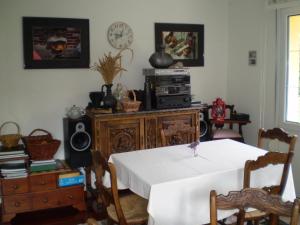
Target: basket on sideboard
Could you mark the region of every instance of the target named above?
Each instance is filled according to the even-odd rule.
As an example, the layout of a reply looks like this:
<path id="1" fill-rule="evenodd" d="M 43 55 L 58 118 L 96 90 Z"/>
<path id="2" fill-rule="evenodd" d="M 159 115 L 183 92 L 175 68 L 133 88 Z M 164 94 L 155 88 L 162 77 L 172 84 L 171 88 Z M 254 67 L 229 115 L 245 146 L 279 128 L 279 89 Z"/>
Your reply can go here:
<path id="1" fill-rule="evenodd" d="M 125 99 L 127 100 L 123 100 L 122 99 L 121 104 L 123 108 L 123 111 L 128 112 L 137 112 L 139 109 L 141 102 L 142 101 L 137 101 L 136 99 L 136 95 L 134 90 L 131 90 L 134 99 L 133 100 Z"/>
<path id="2" fill-rule="evenodd" d="M 28 136 L 24 136 L 22 139 L 24 143 L 31 160 L 48 160 L 53 159 L 54 154 L 56 153 L 60 145 L 61 141 L 59 140 L 53 139 L 52 135 L 47 131 L 42 129 L 34 129 Z M 39 135 L 32 135 L 36 133 L 37 132 L 42 132 L 47 134 Z"/>
<path id="3" fill-rule="evenodd" d="M 0 127 L 0 141 L 4 147 L 9 148 L 15 147 L 18 145 L 20 138 L 21 140 L 22 135 L 20 133 L 20 129 L 19 125 L 15 122 L 11 121 L 6 121 L 8 122 L 4 122 Z M 8 124 L 14 124 L 17 128 L 17 133 L 13 134 L 7 134 L 3 135 L 2 132 L 3 127 Z"/>

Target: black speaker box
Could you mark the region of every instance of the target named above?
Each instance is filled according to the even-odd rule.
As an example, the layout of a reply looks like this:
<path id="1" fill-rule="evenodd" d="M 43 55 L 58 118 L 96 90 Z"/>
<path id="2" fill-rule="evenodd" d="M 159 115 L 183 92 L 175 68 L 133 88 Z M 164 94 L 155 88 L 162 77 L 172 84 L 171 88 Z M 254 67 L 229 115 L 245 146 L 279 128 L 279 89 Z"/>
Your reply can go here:
<path id="1" fill-rule="evenodd" d="M 65 159 L 71 168 L 85 167 L 90 166 L 92 162 L 91 149 L 92 142 L 91 127 L 91 119 L 87 116 L 83 116 L 78 119 L 63 118 L 64 139 Z"/>
<path id="2" fill-rule="evenodd" d="M 203 109 L 200 113 L 200 140 L 201 142 L 210 140 L 209 125 L 209 118 L 208 111 L 207 109 Z"/>

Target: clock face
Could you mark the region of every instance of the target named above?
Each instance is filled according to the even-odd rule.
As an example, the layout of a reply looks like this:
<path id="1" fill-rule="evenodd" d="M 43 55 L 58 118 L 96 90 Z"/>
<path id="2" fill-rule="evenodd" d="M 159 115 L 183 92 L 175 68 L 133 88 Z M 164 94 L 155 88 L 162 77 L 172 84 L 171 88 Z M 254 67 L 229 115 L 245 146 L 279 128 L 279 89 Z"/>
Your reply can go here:
<path id="1" fill-rule="evenodd" d="M 120 49 L 128 47 L 132 44 L 133 40 L 133 32 L 129 25 L 125 24 L 127 23 L 120 22 L 116 22 L 112 24 L 111 24 L 109 28 L 108 29 L 108 34 L 107 32 L 109 44 L 110 43 L 114 48 Z"/>

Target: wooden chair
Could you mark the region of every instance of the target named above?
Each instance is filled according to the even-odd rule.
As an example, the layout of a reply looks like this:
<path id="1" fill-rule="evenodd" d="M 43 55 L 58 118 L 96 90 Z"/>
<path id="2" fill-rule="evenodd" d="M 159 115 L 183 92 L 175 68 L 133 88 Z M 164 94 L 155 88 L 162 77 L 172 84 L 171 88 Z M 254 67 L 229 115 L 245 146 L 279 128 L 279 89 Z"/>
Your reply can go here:
<path id="1" fill-rule="evenodd" d="M 293 152 L 292 151 L 288 153 L 273 152 L 269 152 L 264 155 L 259 157 L 255 160 L 250 160 L 246 161 L 244 171 L 244 179 L 243 188 L 251 188 L 250 180 L 252 172 L 257 170 L 262 169 L 270 165 L 278 165 L 282 164 L 283 166 L 280 182 L 278 185 L 268 186 L 263 187 L 264 190 L 272 194 L 282 195 L 284 191 L 286 184 L 288 176 L 289 170 L 292 160 L 293 156 Z M 257 225 L 260 220 L 268 215 L 264 212 L 257 210 L 245 213 L 245 220 L 250 221 L 254 221 Z"/>
<path id="2" fill-rule="evenodd" d="M 96 176 L 96 187 L 98 191 L 100 200 L 105 206 L 107 211 L 108 219 L 108 225 L 116 224 L 123 225 L 131 225 L 146 224 L 148 220 L 147 206 L 148 202 L 147 200 L 133 193 L 128 193 L 124 196 L 120 196 L 117 185 L 116 169 L 112 163 L 108 163 L 106 159 L 104 159 L 99 151 L 92 151 L 93 159 L 93 165 Z M 110 176 L 111 188 L 108 188 L 103 185 L 102 179 L 106 171 Z M 96 220 L 89 218 L 87 221 L 88 225 L 97 225 Z"/>
<path id="3" fill-rule="evenodd" d="M 285 146 L 281 143 L 285 143 L 288 147 L 288 152 L 293 152 L 295 147 L 295 144 L 297 139 L 297 135 L 291 135 L 287 132 L 281 128 L 275 128 L 267 130 L 266 131 L 264 128 L 260 128 L 258 134 L 258 142 L 257 147 L 262 148 L 273 151 L 281 151 Z M 282 142 L 280 143 L 272 143 L 276 141 L 275 140 L 277 140 L 277 142 Z M 277 144 L 277 146 L 274 145 Z"/>
<path id="4" fill-rule="evenodd" d="M 165 129 L 161 129 L 161 144 L 162 146 L 166 146 L 184 144 L 190 143 L 194 141 L 195 141 L 195 127 L 189 125 L 184 123 L 185 122 L 179 122 L 174 124 L 170 125 Z"/>
<path id="5" fill-rule="evenodd" d="M 240 191 L 235 191 L 229 192 L 228 196 L 221 195 L 217 195 L 216 191 L 212 190 L 210 193 L 210 225 L 218 225 L 217 220 L 217 209 L 225 210 L 238 209 L 240 212 L 239 217 L 238 215 L 237 225 L 243 225 L 245 220 L 244 219 L 245 210 L 248 208 L 254 208 L 272 215 L 271 218 L 275 218 L 279 216 L 291 217 L 289 225 L 297 225 L 299 217 L 299 200 L 297 199 L 293 202 L 283 202 L 280 195 L 275 195 L 268 192 L 264 190 L 255 188 L 246 188 Z M 276 225 L 276 220 L 271 219 L 271 225 Z"/>
<path id="6" fill-rule="evenodd" d="M 242 126 L 248 124 L 246 123 L 250 123 L 250 121 L 232 119 L 234 112 L 234 105 L 227 105 L 219 99 L 217 99 L 213 105 L 209 105 L 208 108 L 209 115 L 210 119 L 209 129 L 210 135 L 212 140 L 227 139 L 231 139 L 236 140 L 242 142 L 244 142 L 244 140 L 242 132 Z M 217 101 L 219 101 L 223 104 L 217 110 L 216 107 L 218 107 L 215 103 Z M 233 128 L 238 125 L 238 131 Z"/>

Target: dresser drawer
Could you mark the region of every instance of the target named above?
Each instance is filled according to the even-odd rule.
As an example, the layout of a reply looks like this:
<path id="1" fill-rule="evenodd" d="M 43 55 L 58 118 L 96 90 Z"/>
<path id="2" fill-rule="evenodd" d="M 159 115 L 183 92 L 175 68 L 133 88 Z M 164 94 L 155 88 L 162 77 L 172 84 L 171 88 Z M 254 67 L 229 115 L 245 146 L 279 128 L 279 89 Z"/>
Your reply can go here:
<path id="1" fill-rule="evenodd" d="M 30 197 L 26 194 L 22 195 L 18 195 L 6 197 L 3 197 L 3 204 L 5 213 L 14 213 L 27 211 L 31 209 L 31 201 Z"/>
<path id="2" fill-rule="evenodd" d="M 29 187 L 27 178 L 19 178 L 17 179 L 2 179 L 2 194 L 5 195 L 11 195 L 25 193 L 29 192 Z"/>
<path id="3" fill-rule="evenodd" d="M 30 176 L 30 187 L 32 192 L 48 190 L 56 189 L 57 184 L 56 175 L 57 174 L 41 174 L 43 175 L 38 175 Z"/>
<path id="4" fill-rule="evenodd" d="M 61 198 L 64 205 L 70 205 L 82 202 L 84 202 L 84 194 L 83 187 L 81 186 L 76 186 L 72 187 L 66 188 L 61 188 L 60 193 Z"/>
<path id="5" fill-rule="evenodd" d="M 53 208 L 62 205 L 63 201 L 60 196 L 60 191 L 58 190 L 53 190 L 55 191 L 50 191 L 44 192 L 34 193 L 32 198 L 33 200 L 33 208 L 34 210 L 48 208 Z"/>

